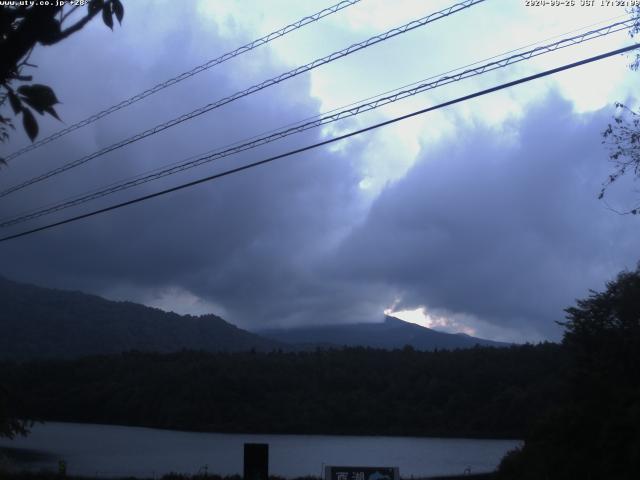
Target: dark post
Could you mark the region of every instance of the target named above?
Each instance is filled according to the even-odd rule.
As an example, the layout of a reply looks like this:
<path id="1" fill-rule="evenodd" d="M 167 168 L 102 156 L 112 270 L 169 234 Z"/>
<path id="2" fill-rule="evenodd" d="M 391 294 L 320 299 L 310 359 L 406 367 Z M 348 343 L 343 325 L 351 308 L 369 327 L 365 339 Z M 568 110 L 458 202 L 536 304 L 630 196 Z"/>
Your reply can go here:
<path id="1" fill-rule="evenodd" d="M 59 478 L 66 478 L 67 472 L 67 462 L 64 460 L 59 460 L 58 465 L 58 474 Z"/>
<path id="2" fill-rule="evenodd" d="M 244 446 L 244 480 L 268 480 L 268 444 L 246 443 Z"/>

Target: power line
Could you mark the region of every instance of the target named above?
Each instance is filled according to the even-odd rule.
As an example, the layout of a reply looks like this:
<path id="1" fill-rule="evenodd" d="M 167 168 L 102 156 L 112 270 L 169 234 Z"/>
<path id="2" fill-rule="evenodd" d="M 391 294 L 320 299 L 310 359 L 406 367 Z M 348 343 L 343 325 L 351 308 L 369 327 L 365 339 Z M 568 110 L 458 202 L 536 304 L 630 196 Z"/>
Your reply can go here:
<path id="1" fill-rule="evenodd" d="M 605 19 L 565 32 L 558 34 L 476 61 L 421 80 L 412 82 L 332 109 L 285 125 L 280 127 L 259 133 L 202 153 L 194 155 L 182 160 L 146 171 L 131 177 L 112 182 L 111 184 L 65 198 L 58 202 L 51 202 L 37 209 L 31 209 L 1 220 L 0 224 L 18 217 L 29 215 L 34 212 L 84 197 L 129 181 L 133 179 L 137 179 L 173 166 L 179 165 L 201 156 L 242 144 L 269 134 L 316 119 L 322 116 L 326 115 L 405 89 L 412 87 L 433 79 L 446 75 L 516 52 L 556 39 L 622 18 L 629 15 L 623 14 Z"/>
<path id="2" fill-rule="evenodd" d="M 3 242 L 94 216 L 131 205 L 217 179 L 301 153 L 389 125 L 416 116 L 508 88 L 563 71 L 640 48 L 640 43 L 629 46 L 558 67 L 489 88 L 407 114 L 329 139 L 245 165 L 231 169 L 196 180 L 120 203 L 26 231 L 0 238 L 0 242 Z"/>
<path id="3" fill-rule="evenodd" d="M 17 151 L 6 157 L 4 161 L 9 161 L 51 142 L 117 111 L 133 104 L 158 92 L 240 55 L 288 34 L 318 20 L 357 3 L 362 0 L 343 0 L 336 4 L 299 20 L 240 47 L 208 61 L 189 70 L 171 78 L 97 113 L 48 136 Z"/>
<path id="4" fill-rule="evenodd" d="M 468 8 L 486 0 L 466 0 L 444 9 L 390 30 L 382 34 L 374 36 L 362 42 L 354 44 L 346 48 L 289 71 L 224 98 L 152 128 L 73 161 L 0 192 L 0 198 L 4 196 L 86 163 L 91 160 L 167 129 L 239 99 L 296 76 L 371 46 L 441 19 Z"/>
<path id="5" fill-rule="evenodd" d="M 129 180 L 112 184 L 55 204 L 49 205 L 7 220 L 0 221 L 0 228 L 5 228 L 72 207 L 171 175 L 223 158 L 261 146 L 297 133 L 358 115 L 364 112 L 373 110 L 385 105 L 452 83 L 476 76 L 548 53 L 627 29 L 635 23 L 633 19 L 612 24 L 513 55 L 450 75 L 444 75 L 434 81 L 428 82 L 432 77 L 410 88 L 364 103 L 329 114 L 283 128 L 267 135 L 255 137 L 243 143 L 238 143 L 224 149 L 194 156 L 181 162 L 175 163 L 163 169 L 157 169 L 145 175 L 141 175 Z"/>

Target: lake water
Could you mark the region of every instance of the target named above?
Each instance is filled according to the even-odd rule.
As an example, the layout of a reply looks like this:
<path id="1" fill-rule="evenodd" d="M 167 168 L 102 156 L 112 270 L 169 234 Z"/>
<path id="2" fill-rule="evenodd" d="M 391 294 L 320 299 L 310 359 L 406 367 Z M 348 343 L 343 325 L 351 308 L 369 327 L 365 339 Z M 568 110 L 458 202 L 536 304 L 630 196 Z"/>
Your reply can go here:
<path id="1" fill-rule="evenodd" d="M 102 477 L 133 476 L 152 478 L 171 472 L 193 474 L 204 471 L 205 465 L 208 472 L 225 475 L 242 474 L 243 464 L 243 443 L 269 443 L 269 474 L 291 477 L 311 475 L 321 477 L 323 465 L 398 466 L 402 477 L 462 474 L 468 468 L 474 473 L 493 471 L 505 453 L 522 443 L 516 440 L 493 440 L 393 437 L 231 434 L 197 433 L 132 427 L 50 422 L 34 426 L 29 437 L 10 440 L 0 438 L 0 448 L 11 448 L 11 457 L 20 452 L 21 467 L 35 469 L 56 469 L 59 459 L 66 460 L 68 474 Z"/>

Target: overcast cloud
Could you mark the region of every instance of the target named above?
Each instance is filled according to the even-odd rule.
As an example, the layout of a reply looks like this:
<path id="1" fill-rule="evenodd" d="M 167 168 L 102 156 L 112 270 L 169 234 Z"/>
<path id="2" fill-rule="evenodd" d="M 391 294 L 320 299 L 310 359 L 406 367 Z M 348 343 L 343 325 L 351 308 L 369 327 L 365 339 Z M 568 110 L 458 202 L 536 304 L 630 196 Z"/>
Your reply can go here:
<path id="1" fill-rule="evenodd" d="M 624 57 L 602 70 L 585 70 L 577 93 L 566 90 L 571 77 L 529 85 L 344 142 L 128 208 L 0 245 L 0 275 L 49 287 L 72 288 L 185 313 L 216 313 L 244 328 L 382 320 L 384 310 L 421 310 L 424 323 L 451 331 L 463 331 L 490 338 L 521 341 L 559 338 L 563 309 L 638 261 L 637 219 L 612 213 L 596 196 L 609 168 L 600 135 L 613 113 L 609 98 L 628 98 L 634 74 L 626 71 Z M 295 1 L 267 21 L 251 14 L 244 25 L 235 1 L 223 12 L 206 3 L 156 2 L 152 13 L 139 2 L 126 2 L 125 22 L 112 33 L 97 21 L 64 44 L 36 52 L 37 80 L 52 85 L 63 103 L 58 110 L 68 124 L 292 20 L 332 3 L 315 4 L 308 12 Z M 71 172 L 0 200 L 0 215 L 4 217 L 272 129 L 366 95 L 367 88 L 387 89 L 426 76 L 425 70 L 385 71 L 358 94 L 357 79 L 371 75 L 359 59 L 354 71 L 336 70 L 328 78 L 320 71 L 299 77 L 106 156 Z M 339 48 L 383 29 L 362 10 L 354 10 L 340 20 L 338 15 L 314 31 L 236 59 L 11 163 L 0 174 L 3 188 L 291 68 L 305 54 L 308 60 L 330 52 L 320 39 L 332 33 Z M 86 206 L 91 209 L 317 141 L 336 131 L 363 125 L 508 78 L 498 75 L 416 100 L 324 131 L 314 131 Z M 428 37 L 412 37 L 413 48 L 398 42 L 380 53 L 386 59 L 401 51 L 409 58 L 425 52 L 414 44 Z M 624 206 L 634 193 L 628 182 L 612 192 L 611 203 Z M 337 78 L 348 86 L 333 99 L 326 88 Z M 496 32 L 496 42 L 515 28 L 502 13 L 506 31 Z M 61 128 L 57 123 L 42 120 L 44 134 Z M 585 94 L 581 84 L 595 77 L 597 88 Z M 17 131 L 7 152 L 25 142 Z M 419 4 L 407 1 L 408 18 L 431 11 L 412 14 Z M 469 24 L 477 17 L 468 15 L 460 20 Z M 455 38 L 447 49 L 461 48 Z M 512 22 L 523 21 L 516 10 Z M 611 80 L 605 89 L 598 80 Z M 439 67 L 445 55 L 435 56 Z"/>

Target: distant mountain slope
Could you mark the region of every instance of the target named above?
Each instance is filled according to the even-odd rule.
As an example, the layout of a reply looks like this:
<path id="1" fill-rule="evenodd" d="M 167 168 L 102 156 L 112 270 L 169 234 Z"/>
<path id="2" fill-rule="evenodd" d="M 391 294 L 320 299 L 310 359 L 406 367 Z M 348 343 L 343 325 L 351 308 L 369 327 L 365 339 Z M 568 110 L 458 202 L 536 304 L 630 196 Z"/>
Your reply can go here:
<path id="1" fill-rule="evenodd" d="M 262 330 L 255 332 L 265 337 L 282 342 L 301 345 L 308 344 L 314 344 L 340 346 L 359 346 L 388 349 L 401 348 L 408 344 L 417 350 L 430 351 L 436 349 L 447 349 L 470 348 L 476 345 L 504 347 L 510 344 L 481 339 L 463 334 L 451 334 L 437 331 L 392 317 L 386 316 L 384 322 L 334 325 Z"/>
<path id="2" fill-rule="evenodd" d="M 195 316 L 184 316 L 129 302 L 116 302 L 83 293 L 50 289 L 13 282 L 0 277 L 0 359 L 25 359 L 51 357 L 75 357 L 83 355 L 117 353 L 130 350 L 168 352 L 190 349 L 210 351 L 229 351 L 272 350 L 282 347 L 278 342 L 264 338 L 233 326 L 215 315 Z"/>

